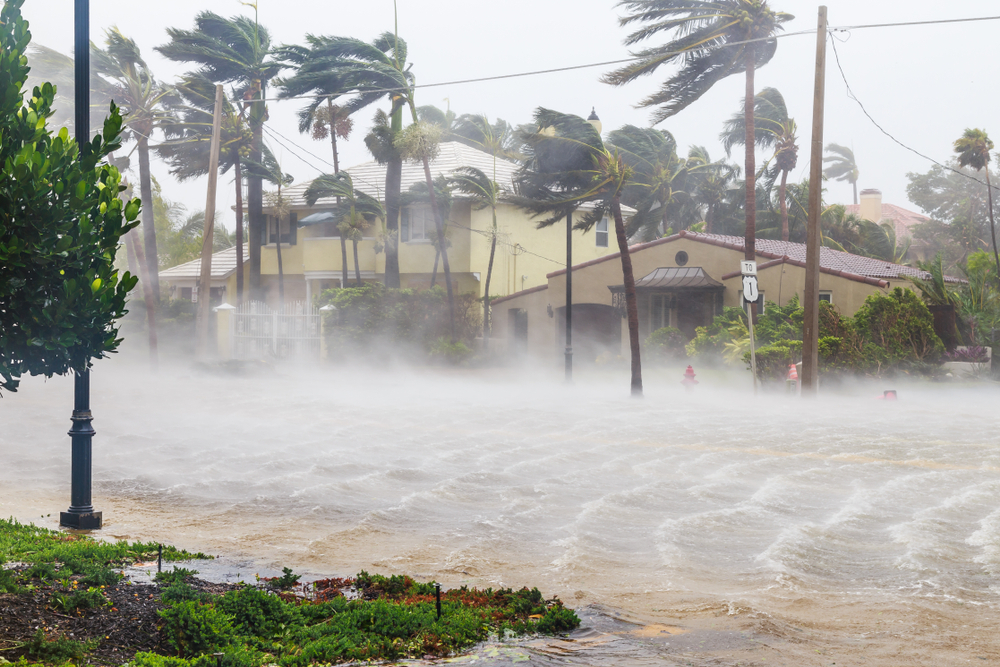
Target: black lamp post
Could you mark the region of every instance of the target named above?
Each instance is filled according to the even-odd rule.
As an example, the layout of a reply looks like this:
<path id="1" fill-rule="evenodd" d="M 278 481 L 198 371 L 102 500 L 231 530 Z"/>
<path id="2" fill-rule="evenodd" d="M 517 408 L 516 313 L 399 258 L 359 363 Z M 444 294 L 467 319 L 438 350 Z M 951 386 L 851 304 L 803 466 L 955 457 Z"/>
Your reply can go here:
<path id="1" fill-rule="evenodd" d="M 74 371 L 74 408 L 71 419 L 73 424 L 69 432 L 72 444 L 71 481 L 71 504 L 68 510 L 60 513 L 60 525 L 78 529 L 96 529 L 102 527 L 102 513 L 94 511 L 91 501 L 92 478 L 91 471 L 93 429 L 92 424 L 93 418 L 90 409 L 90 369 L 84 368 Z M 89 35 L 89 0 L 75 0 L 75 50 L 74 54 L 75 74 L 75 114 L 76 138 L 79 147 L 89 140 L 90 80 Z"/>

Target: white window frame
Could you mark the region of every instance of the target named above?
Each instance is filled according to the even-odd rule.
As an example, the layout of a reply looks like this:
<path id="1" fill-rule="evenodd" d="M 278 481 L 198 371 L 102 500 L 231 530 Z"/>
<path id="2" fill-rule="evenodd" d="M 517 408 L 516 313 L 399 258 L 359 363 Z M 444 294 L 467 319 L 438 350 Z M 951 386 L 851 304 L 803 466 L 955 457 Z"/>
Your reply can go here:
<path id="1" fill-rule="evenodd" d="M 609 247 L 609 220 L 607 216 L 604 216 L 601 220 L 596 223 L 595 230 L 595 243 L 596 247 Z"/>
<path id="2" fill-rule="evenodd" d="M 831 305 L 834 303 L 833 298 L 833 294 L 832 290 L 820 290 L 818 296 L 820 302 L 825 301 Z"/>

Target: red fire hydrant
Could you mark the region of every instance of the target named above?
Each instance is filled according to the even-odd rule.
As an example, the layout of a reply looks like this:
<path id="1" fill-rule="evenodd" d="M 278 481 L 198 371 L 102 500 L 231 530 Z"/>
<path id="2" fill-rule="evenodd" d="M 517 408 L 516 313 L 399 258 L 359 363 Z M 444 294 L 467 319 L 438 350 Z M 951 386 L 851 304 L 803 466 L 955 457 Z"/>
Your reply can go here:
<path id="1" fill-rule="evenodd" d="M 695 378 L 695 373 L 692 366 L 688 365 L 684 373 L 683 379 L 681 380 L 681 384 L 683 384 L 689 392 L 693 389 L 694 385 L 698 384 L 698 382 Z"/>

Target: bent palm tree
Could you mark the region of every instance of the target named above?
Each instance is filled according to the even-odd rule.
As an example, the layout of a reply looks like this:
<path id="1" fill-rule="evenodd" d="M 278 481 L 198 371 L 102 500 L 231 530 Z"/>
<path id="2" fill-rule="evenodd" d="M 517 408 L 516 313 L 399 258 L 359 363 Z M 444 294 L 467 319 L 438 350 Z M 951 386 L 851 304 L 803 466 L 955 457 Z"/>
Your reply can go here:
<path id="1" fill-rule="evenodd" d="M 490 209 L 492 217 L 492 226 L 488 233 L 490 240 L 490 253 L 484 286 L 483 323 L 484 347 L 488 347 L 490 331 L 490 287 L 498 235 L 497 208 L 504 194 L 502 189 L 497 182 L 480 170 L 473 167 L 461 167 L 455 171 L 455 176 L 448 180 L 453 190 L 457 193 L 471 198 L 474 210 Z"/>
<path id="2" fill-rule="evenodd" d="M 358 243 L 363 237 L 363 230 L 379 219 L 384 219 L 386 214 L 385 209 L 377 199 L 354 188 L 351 176 L 347 171 L 336 174 L 323 174 L 312 181 L 304 193 L 305 202 L 312 207 L 319 199 L 336 198 L 337 202 L 332 211 L 334 218 L 343 237 L 349 238 L 353 244 L 356 283 L 361 284 L 358 248 Z"/>
<path id="3" fill-rule="evenodd" d="M 769 168 L 766 163 L 763 172 L 768 186 L 772 186 L 776 176 L 780 173 L 779 198 L 781 218 L 782 240 L 787 242 L 789 238 L 789 223 L 785 196 L 788 173 L 796 167 L 798 150 L 796 133 L 797 127 L 794 119 L 789 117 L 783 97 L 777 89 L 768 87 L 755 96 L 753 113 L 755 145 L 759 148 L 774 148 L 773 162 Z M 728 156 L 734 145 L 744 145 L 747 139 L 746 126 L 746 100 L 744 98 L 741 111 L 725 122 L 723 132 L 719 135 Z"/>
<path id="4" fill-rule="evenodd" d="M 829 166 L 824 169 L 823 173 L 827 178 L 850 183 L 853 189 L 853 204 L 858 205 L 857 183 L 859 178 L 859 171 L 853 150 L 839 144 L 831 143 L 826 146 L 826 152 L 831 154 L 823 157 L 823 162 L 830 162 Z"/>
<path id="5" fill-rule="evenodd" d="M 967 128 L 962 136 L 954 142 L 954 150 L 958 155 L 958 160 L 960 167 L 970 167 L 978 171 L 985 170 L 988 199 L 988 209 L 992 244 L 998 272 L 998 280 L 1000 280 L 1000 255 L 997 244 L 993 208 L 992 188 L 990 183 L 989 164 L 991 158 L 990 152 L 995 146 L 984 130 Z"/>
<path id="6" fill-rule="evenodd" d="M 538 223 L 539 227 L 549 226 L 563 219 L 583 203 L 591 202 L 594 206 L 582 216 L 573 227 L 587 231 L 607 215 L 613 215 L 622 266 L 631 355 L 631 394 L 637 397 L 643 396 L 638 325 L 638 313 L 634 278 L 626 231 L 621 210 L 621 197 L 634 172 L 620 151 L 606 146 L 597 130 L 583 118 L 538 107 L 534 115 L 536 130 L 523 136 L 528 156 L 517 177 L 519 194 L 508 200 L 536 216 L 547 216 Z"/>
<path id="7" fill-rule="evenodd" d="M 788 14 L 772 10 L 765 0 L 621 0 L 618 4 L 631 12 L 619 20 L 622 26 L 638 23 L 645 24 L 626 38 L 625 44 L 631 46 L 665 31 L 674 31 L 674 38 L 665 44 L 635 53 L 636 61 L 603 76 L 602 81 L 618 87 L 655 72 L 661 65 L 680 62 L 682 68 L 655 92 L 639 102 L 642 107 L 658 107 L 653 115 L 653 123 L 657 124 L 681 111 L 701 97 L 718 81 L 733 74 L 745 73 L 745 99 L 754 99 L 754 71 L 770 61 L 778 44 L 773 37 L 782 29 L 781 24 L 794 18 Z M 755 259 L 756 196 L 754 142 L 755 133 L 752 105 L 746 105 L 745 201 L 745 256 L 749 261 Z"/>
<path id="8" fill-rule="evenodd" d="M 265 98 L 267 84 L 281 71 L 283 65 L 273 57 L 269 32 L 254 19 L 243 16 L 237 16 L 227 19 L 209 11 L 203 11 L 196 16 L 194 30 L 166 29 L 171 41 L 155 49 L 165 57 L 173 61 L 194 63 L 201 66 L 197 73 L 215 83 L 234 84 L 236 96 L 243 100 L 241 110 L 246 111 L 252 139 L 248 159 L 259 164 L 263 159 L 263 125 L 267 117 Z M 259 174 L 248 177 L 247 199 L 250 245 L 250 288 L 252 296 L 259 298 L 261 278 L 261 241 L 263 234 L 263 178 Z"/>

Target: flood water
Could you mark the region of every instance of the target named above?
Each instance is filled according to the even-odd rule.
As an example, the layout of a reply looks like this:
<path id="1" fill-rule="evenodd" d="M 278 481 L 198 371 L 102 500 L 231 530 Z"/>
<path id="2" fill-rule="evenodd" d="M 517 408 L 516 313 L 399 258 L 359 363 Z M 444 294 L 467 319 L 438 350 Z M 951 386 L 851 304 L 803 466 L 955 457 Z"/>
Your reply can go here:
<path id="1" fill-rule="evenodd" d="M 646 372 L 646 399 L 628 399 L 626 376 L 610 371 L 585 373 L 569 388 L 553 374 L 491 371 L 284 369 L 241 378 L 183 369 L 150 374 L 114 358 L 98 362 L 93 378 L 95 508 L 105 513 L 104 536 L 160 540 L 257 564 L 327 575 L 351 575 L 362 569 L 479 586 L 536 586 L 581 610 L 586 626 L 568 642 L 532 641 L 485 647 L 475 655 L 477 663 L 697 665 L 901 665 L 1000 664 L 1000 642 L 995 636 L 1000 606 L 1000 435 L 997 428 L 1000 391 L 990 385 L 862 384 L 845 386 L 808 402 L 775 392 L 754 397 L 748 383 L 705 372 L 695 392 L 686 394 L 679 383 L 682 369 Z M 69 499 L 69 418 L 73 380 L 29 378 L 18 393 L 0 398 L 0 514 L 53 527 Z M 874 400 L 884 387 L 899 390 L 899 402 Z"/>

